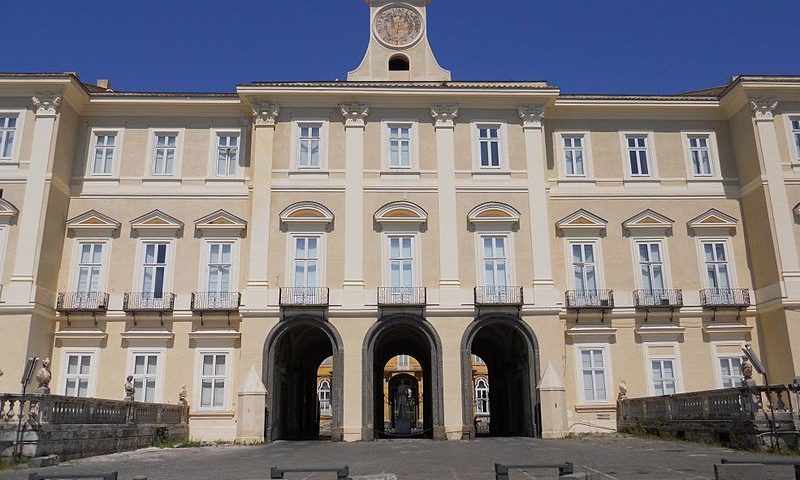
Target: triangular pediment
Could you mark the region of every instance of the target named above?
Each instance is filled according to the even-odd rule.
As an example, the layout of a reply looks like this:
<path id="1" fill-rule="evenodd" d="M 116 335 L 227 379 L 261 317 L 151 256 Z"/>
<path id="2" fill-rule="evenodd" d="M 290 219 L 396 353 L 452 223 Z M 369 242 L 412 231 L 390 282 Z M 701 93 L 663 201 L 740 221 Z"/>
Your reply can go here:
<path id="1" fill-rule="evenodd" d="M 687 224 L 689 230 L 716 229 L 728 229 L 734 231 L 739 221 L 730 215 L 713 208 L 690 220 Z"/>
<path id="2" fill-rule="evenodd" d="M 69 231 L 77 231 L 81 230 L 90 231 L 105 231 L 112 232 L 116 231 L 120 228 L 121 223 L 113 218 L 101 213 L 96 210 L 91 210 L 66 221 L 66 226 Z"/>
<path id="3" fill-rule="evenodd" d="M 182 229 L 184 225 L 181 221 L 157 209 L 156 209 L 130 221 L 132 232 L 144 231 L 159 232 L 172 232 L 176 233 Z"/>
<path id="4" fill-rule="evenodd" d="M 631 217 L 623 222 L 623 228 L 627 230 L 640 230 L 644 229 L 651 230 L 666 230 L 671 228 L 674 222 L 673 220 L 651 209 L 647 209 L 632 217 Z"/>
<path id="5" fill-rule="evenodd" d="M 581 209 L 563 218 L 556 223 L 557 228 L 562 231 L 577 230 L 588 230 L 605 231 L 608 222 L 604 219 L 584 209 Z"/>
<path id="6" fill-rule="evenodd" d="M 0 220 L 9 221 L 13 219 L 18 215 L 19 211 L 12 203 L 5 199 L 0 198 Z"/>
<path id="7" fill-rule="evenodd" d="M 243 219 L 223 209 L 221 209 L 194 221 L 195 229 L 202 231 L 229 231 L 244 232 L 247 227 L 247 222 Z"/>

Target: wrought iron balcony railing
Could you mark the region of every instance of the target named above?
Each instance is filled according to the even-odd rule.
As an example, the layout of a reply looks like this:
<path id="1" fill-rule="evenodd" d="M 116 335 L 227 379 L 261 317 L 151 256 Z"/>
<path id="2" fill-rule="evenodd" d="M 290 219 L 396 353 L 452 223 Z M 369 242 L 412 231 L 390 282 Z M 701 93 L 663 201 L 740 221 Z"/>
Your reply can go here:
<path id="1" fill-rule="evenodd" d="M 238 311 L 241 303 L 241 292 L 193 292 L 191 298 L 191 310 L 199 312 L 233 312 Z"/>
<path id="2" fill-rule="evenodd" d="M 58 294 L 56 310 L 62 313 L 69 313 L 84 312 L 88 313 L 95 312 L 102 312 L 108 310 L 109 294 L 104 292 L 62 292 Z"/>
<path id="3" fill-rule="evenodd" d="M 636 308 L 647 309 L 675 309 L 683 306 L 683 301 L 682 290 L 678 289 L 659 289 L 655 290 L 639 289 L 633 292 L 634 303 Z"/>
<path id="4" fill-rule="evenodd" d="M 377 302 L 379 306 L 426 306 L 426 287 L 378 287 L 378 297 Z"/>
<path id="5" fill-rule="evenodd" d="M 165 292 L 157 294 L 152 292 L 130 292 L 124 294 L 123 305 L 123 310 L 127 312 L 169 312 L 173 311 L 176 294 Z"/>
<path id="6" fill-rule="evenodd" d="M 280 307 L 327 307 L 329 304 L 329 289 L 326 287 L 284 287 L 280 289 Z"/>
<path id="7" fill-rule="evenodd" d="M 474 301 L 475 305 L 503 305 L 520 306 L 524 303 L 523 292 L 523 287 L 519 286 L 477 286 L 474 290 Z"/>
<path id="8" fill-rule="evenodd" d="M 614 306 L 614 301 L 613 290 L 568 290 L 565 295 L 567 308 L 575 310 L 584 309 L 603 310 L 612 309 Z"/>
<path id="9" fill-rule="evenodd" d="M 701 306 L 708 308 L 745 308 L 751 305 L 749 289 L 729 289 L 704 289 L 700 291 Z"/>

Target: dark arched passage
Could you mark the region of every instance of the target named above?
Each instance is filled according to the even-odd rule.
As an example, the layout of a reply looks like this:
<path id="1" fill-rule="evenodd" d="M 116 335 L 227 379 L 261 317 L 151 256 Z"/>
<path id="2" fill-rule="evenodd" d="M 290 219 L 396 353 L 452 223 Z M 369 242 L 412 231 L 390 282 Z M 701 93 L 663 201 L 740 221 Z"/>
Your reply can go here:
<path id="1" fill-rule="evenodd" d="M 341 339 L 334 327 L 322 318 L 310 316 L 298 316 L 284 319 L 273 328 L 265 342 L 263 376 L 267 390 L 267 410 L 265 438 L 269 441 L 281 439 L 295 440 L 316 439 L 319 434 L 319 410 L 316 375 L 319 364 L 328 357 L 332 357 L 333 369 L 330 397 L 332 410 L 331 427 L 331 440 L 342 440 L 343 395 L 342 390 L 343 368 L 343 352 Z"/>
<path id="2" fill-rule="evenodd" d="M 517 316 L 500 314 L 478 316 L 467 328 L 462 339 L 462 378 L 463 420 L 465 433 L 473 439 L 475 435 L 473 419 L 474 389 L 472 374 L 471 356 L 476 355 L 483 359 L 489 371 L 489 402 L 491 406 L 490 435 L 495 436 L 539 436 L 540 430 L 539 405 L 537 383 L 539 376 L 538 343 L 532 330 Z"/>

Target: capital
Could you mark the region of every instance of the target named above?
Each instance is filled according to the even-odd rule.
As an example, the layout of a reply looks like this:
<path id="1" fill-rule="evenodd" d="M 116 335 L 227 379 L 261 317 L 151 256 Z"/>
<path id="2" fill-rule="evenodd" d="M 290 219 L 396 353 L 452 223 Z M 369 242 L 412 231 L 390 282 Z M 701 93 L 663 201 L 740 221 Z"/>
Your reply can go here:
<path id="1" fill-rule="evenodd" d="M 274 127 L 276 124 L 277 118 L 280 112 L 280 106 L 276 104 L 262 103 L 254 103 L 252 106 L 252 116 L 254 125 L 259 126 L 270 126 Z"/>
<path id="2" fill-rule="evenodd" d="M 339 105 L 346 127 L 364 127 L 369 111 L 368 105 L 360 103 L 348 103 Z"/>
<path id="3" fill-rule="evenodd" d="M 52 92 L 37 92 L 31 99 L 36 115 L 45 115 L 54 116 L 59 112 L 59 108 L 61 104 L 62 98 L 60 95 Z"/>
<path id="4" fill-rule="evenodd" d="M 523 128 L 541 128 L 545 110 L 544 105 L 526 105 L 518 108 L 518 114 L 522 121 Z"/>
<path id="5" fill-rule="evenodd" d="M 773 119 L 774 112 L 778 105 L 777 100 L 773 97 L 756 97 L 750 101 L 750 103 L 753 115 L 756 120 L 769 120 Z"/>
<path id="6" fill-rule="evenodd" d="M 431 107 L 431 114 L 434 120 L 434 126 L 437 127 L 454 128 L 454 121 L 458 115 L 458 105 L 451 105 L 439 104 Z"/>

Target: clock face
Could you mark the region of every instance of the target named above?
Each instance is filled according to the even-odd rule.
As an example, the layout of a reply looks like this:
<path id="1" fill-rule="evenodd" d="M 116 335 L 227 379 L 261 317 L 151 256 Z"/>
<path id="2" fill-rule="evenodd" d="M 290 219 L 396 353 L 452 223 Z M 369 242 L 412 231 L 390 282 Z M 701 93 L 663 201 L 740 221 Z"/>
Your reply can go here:
<path id="1" fill-rule="evenodd" d="M 422 19 L 418 11 L 404 6 L 391 6 L 380 11 L 376 16 L 374 29 L 377 36 L 385 45 L 394 48 L 405 47 L 414 43 L 420 36 L 422 32 Z"/>

